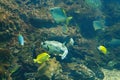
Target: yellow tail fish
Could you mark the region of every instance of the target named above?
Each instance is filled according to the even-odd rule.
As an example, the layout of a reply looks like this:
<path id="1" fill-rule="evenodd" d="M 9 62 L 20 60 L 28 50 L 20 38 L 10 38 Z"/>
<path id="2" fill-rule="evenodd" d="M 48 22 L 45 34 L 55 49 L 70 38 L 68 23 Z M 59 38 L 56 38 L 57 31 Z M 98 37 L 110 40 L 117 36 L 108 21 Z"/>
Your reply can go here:
<path id="1" fill-rule="evenodd" d="M 101 45 L 97 47 L 98 50 L 104 54 L 107 54 L 107 48 L 105 46 Z"/>
<path id="2" fill-rule="evenodd" d="M 40 64 L 48 60 L 49 60 L 50 56 L 48 53 L 42 53 L 38 55 L 36 59 L 33 59 L 34 63 L 39 63 Z"/>

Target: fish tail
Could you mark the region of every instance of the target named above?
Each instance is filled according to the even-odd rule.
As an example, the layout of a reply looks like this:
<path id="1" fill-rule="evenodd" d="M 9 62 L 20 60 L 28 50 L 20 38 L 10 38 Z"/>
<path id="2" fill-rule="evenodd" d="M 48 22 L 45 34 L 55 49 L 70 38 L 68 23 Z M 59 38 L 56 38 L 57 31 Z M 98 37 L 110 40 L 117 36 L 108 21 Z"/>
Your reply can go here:
<path id="1" fill-rule="evenodd" d="M 72 18 L 73 17 L 67 17 L 66 22 L 67 25 L 69 25 L 69 23 Z"/>
<path id="2" fill-rule="evenodd" d="M 67 56 L 68 52 L 69 51 L 65 51 L 61 56 L 62 61 L 66 56 Z"/>
<path id="3" fill-rule="evenodd" d="M 34 63 L 38 62 L 37 61 L 37 59 L 33 59 Z"/>

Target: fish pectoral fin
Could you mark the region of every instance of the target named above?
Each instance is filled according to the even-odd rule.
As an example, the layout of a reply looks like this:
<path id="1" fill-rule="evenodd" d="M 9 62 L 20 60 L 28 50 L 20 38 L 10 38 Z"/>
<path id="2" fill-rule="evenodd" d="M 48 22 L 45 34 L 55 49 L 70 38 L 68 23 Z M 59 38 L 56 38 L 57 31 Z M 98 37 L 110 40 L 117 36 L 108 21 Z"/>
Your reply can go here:
<path id="1" fill-rule="evenodd" d="M 49 46 L 47 46 L 47 50 L 49 51 Z"/>
<path id="2" fill-rule="evenodd" d="M 62 54 L 59 54 L 59 56 L 62 56 Z"/>
<path id="3" fill-rule="evenodd" d="M 73 17 L 67 17 L 66 22 L 67 26 L 69 23 L 72 18 Z"/>
<path id="4" fill-rule="evenodd" d="M 37 62 L 40 64 L 43 62 L 39 61 Z"/>
<path id="5" fill-rule="evenodd" d="M 35 59 L 33 59 L 34 63 L 36 63 L 38 61 Z"/>
<path id="6" fill-rule="evenodd" d="M 64 51 L 64 52 L 61 56 L 62 61 L 67 55 L 68 53 L 68 51 Z"/>

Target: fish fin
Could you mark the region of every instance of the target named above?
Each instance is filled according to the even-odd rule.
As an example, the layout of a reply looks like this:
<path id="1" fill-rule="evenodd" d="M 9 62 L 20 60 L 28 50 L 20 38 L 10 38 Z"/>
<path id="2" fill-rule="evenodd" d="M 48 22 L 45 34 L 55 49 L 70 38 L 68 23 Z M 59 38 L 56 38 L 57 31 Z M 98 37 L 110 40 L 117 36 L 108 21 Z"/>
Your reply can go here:
<path id="1" fill-rule="evenodd" d="M 62 9 L 62 11 L 66 17 L 66 13 L 64 9 Z"/>
<path id="2" fill-rule="evenodd" d="M 49 54 L 48 57 L 51 57 Z"/>
<path id="3" fill-rule="evenodd" d="M 49 47 L 48 45 L 47 48 L 48 52 L 50 48 Z"/>
<path id="4" fill-rule="evenodd" d="M 61 45 L 64 46 L 66 45 L 66 41 Z"/>
<path id="5" fill-rule="evenodd" d="M 64 45 L 73 46 L 74 44 L 74 39 L 69 37 L 67 37 L 65 42 L 63 43 Z"/>
<path id="6" fill-rule="evenodd" d="M 66 56 L 67 56 L 68 52 L 67 50 L 65 51 L 64 52 L 61 56 L 62 61 Z"/>
<path id="7" fill-rule="evenodd" d="M 61 57 L 62 61 L 66 56 L 67 55 L 62 55 Z"/>
<path id="8" fill-rule="evenodd" d="M 39 61 L 37 62 L 40 64 L 43 62 Z"/>
<path id="9" fill-rule="evenodd" d="M 49 59 L 50 58 L 47 58 L 47 62 Z"/>
<path id="10" fill-rule="evenodd" d="M 59 56 L 62 56 L 62 54 L 59 54 Z"/>
<path id="11" fill-rule="evenodd" d="M 74 39 L 72 38 L 70 38 L 69 43 L 72 47 L 74 44 Z"/>
<path id="12" fill-rule="evenodd" d="M 69 25 L 70 20 L 73 18 L 72 15 L 71 17 L 67 17 L 66 22 L 67 25 Z"/>

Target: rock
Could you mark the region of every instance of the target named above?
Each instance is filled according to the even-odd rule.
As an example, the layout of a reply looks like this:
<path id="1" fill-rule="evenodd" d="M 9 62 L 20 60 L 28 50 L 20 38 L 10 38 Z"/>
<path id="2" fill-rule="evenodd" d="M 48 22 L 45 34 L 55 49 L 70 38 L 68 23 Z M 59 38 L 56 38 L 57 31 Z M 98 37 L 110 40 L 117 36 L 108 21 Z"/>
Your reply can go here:
<path id="1" fill-rule="evenodd" d="M 102 68 L 102 70 L 105 76 L 103 80 L 120 80 L 120 71 L 115 69 L 114 70 L 110 70 Z"/>
<path id="2" fill-rule="evenodd" d="M 95 73 L 90 69 L 86 66 L 82 64 L 70 63 L 69 62 L 68 67 L 71 69 L 70 76 L 72 76 L 76 79 L 74 80 L 78 80 L 79 78 L 84 79 L 94 79 L 95 77 Z M 76 78 L 75 75 L 79 75 L 80 76 Z"/>
<path id="3" fill-rule="evenodd" d="M 54 58 L 52 59 L 51 59 L 47 62 L 41 65 L 40 66 L 38 69 L 37 78 L 44 80 L 48 79 L 47 80 L 49 79 L 50 80 L 52 77 L 57 75 L 61 73 L 59 72 L 62 72 L 61 66 L 59 62 L 55 60 L 57 59 Z"/>

